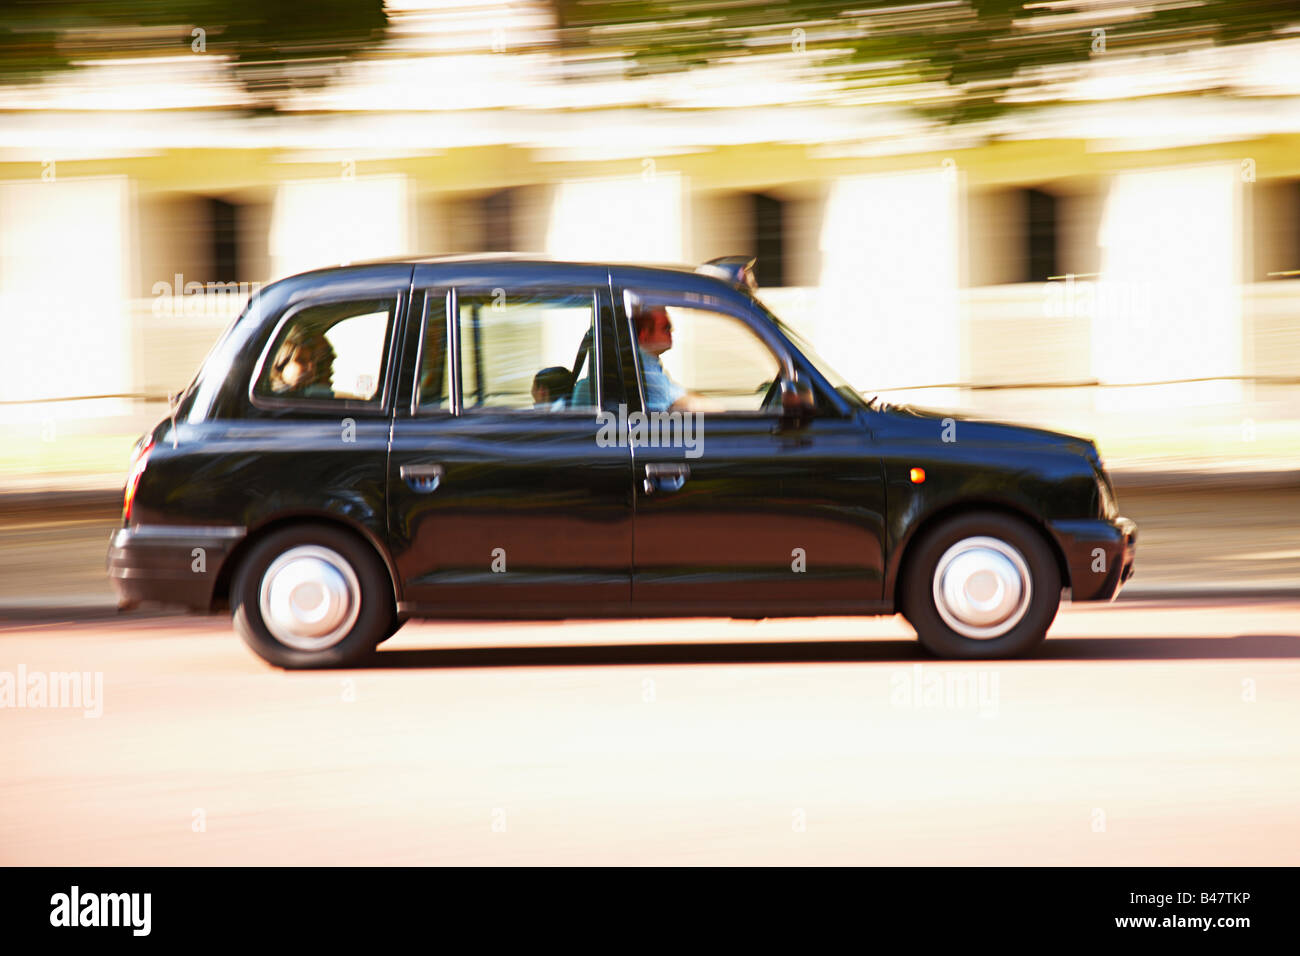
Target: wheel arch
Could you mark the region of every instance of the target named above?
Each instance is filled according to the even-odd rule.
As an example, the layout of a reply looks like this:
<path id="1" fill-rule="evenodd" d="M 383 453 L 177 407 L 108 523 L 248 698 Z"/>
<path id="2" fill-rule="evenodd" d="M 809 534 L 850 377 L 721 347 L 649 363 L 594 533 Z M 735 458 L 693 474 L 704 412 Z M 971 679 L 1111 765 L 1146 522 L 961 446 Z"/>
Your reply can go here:
<path id="1" fill-rule="evenodd" d="M 388 577 L 392 593 L 394 614 L 401 599 L 397 571 L 387 550 L 369 529 L 340 515 L 329 513 L 300 513 L 278 516 L 251 528 L 222 564 L 212 593 L 211 610 L 217 610 L 229 606 L 230 588 L 238 568 L 257 544 L 273 533 L 292 527 L 312 525 L 328 527 L 342 531 L 352 537 L 378 560 Z"/>
<path id="2" fill-rule="evenodd" d="M 901 590 L 905 581 L 909 562 L 915 553 L 914 545 L 932 530 L 952 519 L 966 515 L 984 513 L 998 514 L 1020 520 L 1036 531 L 1049 548 L 1059 570 L 1063 587 L 1070 587 L 1070 571 L 1060 544 L 1045 523 L 1030 511 L 1002 501 L 963 499 L 938 508 L 915 523 L 898 548 L 898 556 L 891 566 L 891 578 L 887 583 L 886 593 L 890 596 L 895 610 L 901 607 Z"/>

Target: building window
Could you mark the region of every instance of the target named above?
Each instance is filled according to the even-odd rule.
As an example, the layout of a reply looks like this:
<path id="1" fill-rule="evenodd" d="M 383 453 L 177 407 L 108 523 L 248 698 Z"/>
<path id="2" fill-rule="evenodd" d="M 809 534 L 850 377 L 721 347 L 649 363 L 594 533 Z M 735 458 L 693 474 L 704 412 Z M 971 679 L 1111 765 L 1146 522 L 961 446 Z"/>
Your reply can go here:
<path id="1" fill-rule="evenodd" d="M 1290 240 L 1289 246 L 1290 258 L 1283 261 L 1283 269 L 1277 270 L 1280 274 L 1277 278 L 1295 279 L 1300 277 L 1300 179 L 1287 182 L 1286 197 L 1283 207 L 1288 218 L 1287 227 Z"/>
<path id="2" fill-rule="evenodd" d="M 786 227 L 785 202 L 767 194 L 752 194 L 752 212 L 753 228 L 752 247 L 757 257 L 756 278 L 760 287 L 783 287 L 787 283 L 785 231 Z"/>
<path id="3" fill-rule="evenodd" d="M 239 242 L 239 210 L 236 204 L 210 197 L 207 201 L 210 220 L 210 249 L 212 276 L 207 280 L 224 283 L 240 281 Z"/>
<path id="4" fill-rule="evenodd" d="M 480 211 L 482 218 L 483 252 L 509 252 L 515 250 L 515 240 L 513 226 L 514 202 L 514 189 L 504 189 L 487 195 L 481 200 Z"/>
<path id="5" fill-rule="evenodd" d="M 1025 271 L 1023 282 L 1042 282 L 1060 274 L 1058 270 L 1058 197 L 1037 189 L 1028 189 L 1024 191 L 1025 237 Z"/>
<path id="6" fill-rule="evenodd" d="M 1300 279 L 1300 179 L 1257 184 L 1251 189 L 1256 225 L 1255 278 L 1259 281 L 1292 280 Z"/>

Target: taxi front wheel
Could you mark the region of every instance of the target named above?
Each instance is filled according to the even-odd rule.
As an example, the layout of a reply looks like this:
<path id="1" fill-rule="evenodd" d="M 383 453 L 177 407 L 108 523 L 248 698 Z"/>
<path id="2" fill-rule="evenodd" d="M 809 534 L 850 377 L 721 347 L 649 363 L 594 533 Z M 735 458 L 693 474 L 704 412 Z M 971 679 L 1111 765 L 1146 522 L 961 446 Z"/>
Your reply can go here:
<path id="1" fill-rule="evenodd" d="M 1003 514 L 979 513 L 959 516 L 940 525 L 917 542 L 905 568 L 900 610 L 917 632 L 921 645 L 938 656 L 959 659 L 986 659 L 1018 656 L 1033 650 L 1043 641 L 1059 607 L 1062 584 L 1056 560 L 1043 536 L 1027 523 Z"/>
<path id="2" fill-rule="evenodd" d="M 365 660 L 394 629 L 395 617 L 387 574 L 369 550 L 352 536 L 334 527 L 303 525 L 274 532 L 253 546 L 243 561 L 233 581 L 231 599 L 233 622 L 244 642 L 269 663 L 287 669 L 353 666 Z"/>

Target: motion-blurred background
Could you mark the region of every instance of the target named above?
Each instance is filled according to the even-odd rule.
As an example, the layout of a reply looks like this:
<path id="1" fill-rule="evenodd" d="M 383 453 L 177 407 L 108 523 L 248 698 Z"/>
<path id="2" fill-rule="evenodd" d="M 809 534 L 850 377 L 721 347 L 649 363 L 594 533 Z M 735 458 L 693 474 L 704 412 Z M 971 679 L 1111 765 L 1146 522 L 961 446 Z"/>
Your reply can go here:
<path id="1" fill-rule="evenodd" d="M 865 392 L 1093 434 L 1124 488 L 1151 495 L 1147 527 L 1178 529 L 1211 515 L 1248 543 L 1232 573 L 1252 583 L 1295 582 L 1300 553 L 1282 521 L 1295 521 L 1295 454 L 1300 445 L 1300 4 L 1278 0 L 980 0 L 824 2 L 375 0 L 129 0 L 17 2 L 0 7 L 0 482 L 13 517 L 4 599 L 38 601 L 88 544 L 75 538 L 55 557 L 45 526 L 53 510 L 120 487 L 130 442 L 167 411 L 166 394 L 187 384 L 207 349 L 259 284 L 313 267 L 376 257 L 517 250 L 562 257 L 696 263 L 724 254 L 756 254 L 762 297 Z M 1223 542 L 1156 537 L 1147 547 L 1168 547 L 1170 582 Z"/>

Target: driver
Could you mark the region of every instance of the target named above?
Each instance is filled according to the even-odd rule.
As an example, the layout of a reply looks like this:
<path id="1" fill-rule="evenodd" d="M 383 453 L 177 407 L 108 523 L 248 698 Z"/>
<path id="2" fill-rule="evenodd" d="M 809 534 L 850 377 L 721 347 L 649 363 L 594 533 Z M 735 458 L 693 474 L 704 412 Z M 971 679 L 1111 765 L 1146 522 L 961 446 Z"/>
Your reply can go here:
<path id="1" fill-rule="evenodd" d="M 722 406 L 675 383 L 663 368 L 660 356 L 673 346 L 672 324 L 666 308 L 662 306 L 649 306 L 639 310 L 633 317 L 644 380 L 647 411 L 722 411 Z"/>

